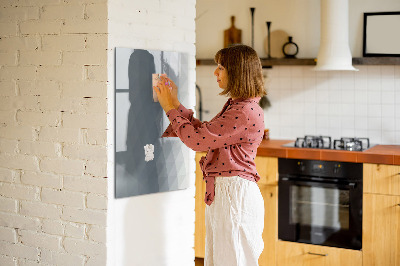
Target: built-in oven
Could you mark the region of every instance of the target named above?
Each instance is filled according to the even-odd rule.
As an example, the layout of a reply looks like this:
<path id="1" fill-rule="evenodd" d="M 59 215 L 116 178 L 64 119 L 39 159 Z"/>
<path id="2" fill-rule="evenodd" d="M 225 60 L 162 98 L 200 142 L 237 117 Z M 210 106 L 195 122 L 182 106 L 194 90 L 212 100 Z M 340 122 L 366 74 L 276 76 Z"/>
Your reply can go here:
<path id="1" fill-rule="evenodd" d="M 282 240 L 328 246 L 360 250 L 362 246 L 362 179 L 363 169 L 361 163 L 290 159 L 279 158 L 278 163 L 279 178 L 278 209 L 278 238 Z"/>

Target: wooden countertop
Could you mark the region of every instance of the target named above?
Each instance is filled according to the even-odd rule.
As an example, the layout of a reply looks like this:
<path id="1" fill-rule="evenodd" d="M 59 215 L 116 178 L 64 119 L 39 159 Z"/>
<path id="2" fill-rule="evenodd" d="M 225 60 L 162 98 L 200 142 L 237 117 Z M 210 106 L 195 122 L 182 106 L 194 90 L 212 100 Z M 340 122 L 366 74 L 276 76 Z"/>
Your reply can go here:
<path id="1" fill-rule="evenodd" d="M 282 145 L 295 141 L 293 140 L 263 140 L 257 151 L 257 156 L 263 156 L 283 158 L 318 160 L 347 162 L 370 163 L 396 165 L 400 165 L 400 145 L 376 145 L 369 149 L 362 152 L 352 151 L 330 150 L 306 148 L 302 148 L 282 147 Z"/>

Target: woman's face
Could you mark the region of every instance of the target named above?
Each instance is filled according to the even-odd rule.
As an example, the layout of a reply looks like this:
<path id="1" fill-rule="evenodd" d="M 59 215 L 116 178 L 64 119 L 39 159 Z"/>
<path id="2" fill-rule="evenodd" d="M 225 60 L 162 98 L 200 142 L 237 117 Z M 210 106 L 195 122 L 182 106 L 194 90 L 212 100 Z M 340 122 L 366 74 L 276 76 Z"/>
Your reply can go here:
<path id="1" fill-rule="evenodd" d="M 218 64 L 218 65 L 215 71 L 214 70 L 214 74 L 217 78 L 217 81 L 221 89 L 226 89 L 228 84 L 228 75 L 227 71 L 222 65 Z"/>

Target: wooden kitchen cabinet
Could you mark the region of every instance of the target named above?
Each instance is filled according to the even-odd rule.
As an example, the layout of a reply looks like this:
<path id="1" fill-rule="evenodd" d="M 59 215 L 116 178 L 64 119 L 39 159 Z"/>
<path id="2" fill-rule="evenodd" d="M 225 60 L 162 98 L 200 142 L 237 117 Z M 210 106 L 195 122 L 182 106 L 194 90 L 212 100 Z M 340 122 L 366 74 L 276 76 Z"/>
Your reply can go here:
<path id="1" fill-rule="evenodd" d="M 257 171 L 261 177 L 259 181 L 258 182 L 259 185 L 277 185 L 278 183 L 278 158 L 260 156 L 256 156 L 255 161 Z"/>
<path id="2" fill-rule="evenodd" d="M 259 259 L 259 266 L 267 266 L 276 265 L 276 254 L 277 232 L 277 227 L 278 219 L 277 221 L 278 205 L 278 186 L 259 185 L 260 190 L 262 194 L 264 201 L 264 207 L 265 211 L 264 218 L 264 228 L 263 233 L 264 249 Z"/>
<path id="3" fill-rule="evenodd" d="M 348 266 L 362 266 L 362 253 L 361 251 L 346 249 L 322 246 L 291 242 L 283 241 L 277 241 L 277 266 Z"/>
<path id="4" fill-rule="evenodd" d="M 363 197 L 364 210 L 363 215 L 363 266 L 376 265 L 400 266 L 400 196 L 373 194 L 365 193 Z"/>
<path id="5" fill-rule="evenodd" d="M 195 156 L 196 166 L 196 174 L 195 185 L 196 189 L 195 196 L 195 257 L 204 258 L 205 254 L 205 208 L 204 197 L 206 189 L 205 183 L 203 180 L 203 174 L 199 166 L 199 162 L 202 156 L 206 156 L 206 152 L 197 152 Z"/>
<path id="6" fill-rule="evenodd" d="M 364 182 L 363 187 L 364 192 L 363 197 L 363 266 L 381 265 L 400 266 L 400 166 L 393 165 L 373 164 L 364 164 L 363 171 Z"/>
<path id="7" fill-rule="evenodd" d="M 366 164 L 366 162 L 363 166 L 363 193 L 373 193 L 389 195 L 400 195 L 400 166 L 395 165 L 373 164 Z"/>

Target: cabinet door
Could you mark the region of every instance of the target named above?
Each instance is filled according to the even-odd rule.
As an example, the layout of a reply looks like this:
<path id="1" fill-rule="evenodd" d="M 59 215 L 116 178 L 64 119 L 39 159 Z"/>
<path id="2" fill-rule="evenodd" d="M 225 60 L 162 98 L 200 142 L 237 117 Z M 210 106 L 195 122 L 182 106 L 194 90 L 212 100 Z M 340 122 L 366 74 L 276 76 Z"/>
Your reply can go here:
<path id="1" fill-rule="evenodd" d="M 363 266 L 379 266 L 381 265 L 400 266 L 400 196 L 395 196 L 371 194 L 364 194 L 363 199 Z"/>
<path id="2" fill-rule="evenodd" d="M 276 260 L 275 256 L 276 254 L 277 232 L 277 209 L 278 199 L 277 195 L 278 191 L 278 187 L 276 186 L 259 185 L 260 190 L 262 194 L 264 201 L 265 214 L 264 217 L 264 228 L 263 233 L 264 249 L 259 259 L 259 266 L 267 266 L 276 265 Z"/>
<path id="3" fill-rule="evenodd" d="M 269 185 L 277 185 L 278 183 L 278 158 L 260 156 L 256 156 L 255 161 L 257 171 L 261 177 L 259 181 L 258 180 L 258 184 Z"/>
<path id="4" fill-rule="evenodd" d="M 204 197 L 206 189 L 205 187 L 205 183 L 203 180 L 203 174 L 199 166 L 199 162 L 202 156 L 204 156 L 207 154 L 204 152 L 197 152 L 195 157 L 196 163 L 196 177 L 195 184 L 196 188 L 195 197 L 195 257 L 204 258 L 205 254 L 205 208 Z"/>
<path id="5" fill-rule="evenodd" d="M 362 251 L 337 248 L 306 244 L 283 241 L 278 241 L 277 248 L 277 265 L 280 266 L 347 266 L 362 266 Z"/>
<path id="6" fill-rule="evenodd" d="M 400 166 L 393 165 L 373 164 L 363 164 L 363 187 L 364 193 L 374 193 L 392 195 L 400 195 Z"/>

